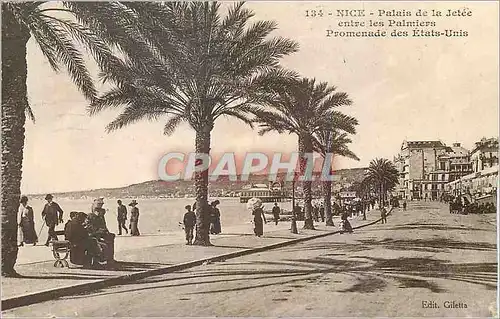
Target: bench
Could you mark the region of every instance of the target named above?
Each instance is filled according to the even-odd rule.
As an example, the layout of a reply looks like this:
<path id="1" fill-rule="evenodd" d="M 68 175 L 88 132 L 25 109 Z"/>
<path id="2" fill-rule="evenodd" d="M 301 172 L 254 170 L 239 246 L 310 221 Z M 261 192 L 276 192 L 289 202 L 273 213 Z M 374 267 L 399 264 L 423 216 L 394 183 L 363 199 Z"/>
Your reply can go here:
<path id="1" fill-rule="evenodd" d="M 54 266 L 55 267 L 63 268 L 65 267 L 69 268 L 69 264 L 67 260 L 70 254 L 71 246 L 70 242 L 66 240 L 53 240 L 51 241 L 52 245 L 52 252 L 55 259 Z M 55 231 L 56 235 L 59 236 L 64 236 L 64 230 L 60 230 L 62 231 Z"/>

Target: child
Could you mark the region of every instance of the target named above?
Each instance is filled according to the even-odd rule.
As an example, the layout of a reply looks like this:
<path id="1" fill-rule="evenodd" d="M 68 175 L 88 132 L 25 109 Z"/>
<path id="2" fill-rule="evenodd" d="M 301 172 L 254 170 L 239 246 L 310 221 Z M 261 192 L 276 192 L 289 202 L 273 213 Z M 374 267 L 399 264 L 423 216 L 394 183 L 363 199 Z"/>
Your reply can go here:
<path id="1" fill-rule="evenodd" d="M 193 231 L 194 227 L 196 224 L 196 217 L 195 213 L 191 210 L 191 206 L 186 204 L 185 208 L 187 211 L 184 216 L 183 221 L 185 233 L 186 237 L 187 245 L 192 245 L 193 235 Z"/>

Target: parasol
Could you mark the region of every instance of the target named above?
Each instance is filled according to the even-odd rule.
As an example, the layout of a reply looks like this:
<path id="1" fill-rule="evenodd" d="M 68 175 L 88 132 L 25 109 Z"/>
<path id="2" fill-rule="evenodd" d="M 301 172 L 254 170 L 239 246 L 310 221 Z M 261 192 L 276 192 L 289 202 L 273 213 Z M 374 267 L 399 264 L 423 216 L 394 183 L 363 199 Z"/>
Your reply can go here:
<path id="1" fill-rule="evenodd" d="M 262 207 L 263 204 L 261 199 L 254 197 L 250 199 L 249 199 L 247 203 L 247 209 L 252 210 L 256 209 L 257 208 Z"/>

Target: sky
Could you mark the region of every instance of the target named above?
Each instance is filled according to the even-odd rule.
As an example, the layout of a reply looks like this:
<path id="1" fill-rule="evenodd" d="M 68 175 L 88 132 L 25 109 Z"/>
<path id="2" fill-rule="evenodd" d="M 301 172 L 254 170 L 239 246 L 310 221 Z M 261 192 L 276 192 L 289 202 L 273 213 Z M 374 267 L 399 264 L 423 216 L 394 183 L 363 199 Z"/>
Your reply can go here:
<path id="1" fill-rule="evenodd" d="M 335 168 L 365 167 L 376 157 L 393 158 L 398 152 L 403 140 L 432 140 L 439 139 L 448 144 L 459 142 L 469 150 L 481 137 L 498 136 L 498 2 L 467 3 L 463 2 L 429 3 L 404 2 L 399 3 L 287 2 L 250 2 L 246 5 L 256 12 L 256 18 L 275 20 L 280 28 L 272 34 L 293 39 L 299 43 L 301 51 L 283 59 L 282 64 L 306 77 L 328 82 L 342 92 L 347 92 L 354 104 L 338 109 L 359 119 L 359 126 L 351 147 L 361 160 L 339 159 L 335 160 Z M 158 178 L 158 164 L 161 157 L 168 152 L 192 152 L 194 148 L 194 131 L 184 124 L 170 137 L 162 135 L 164 121 L 139 123 L 111 133 L 105 133 L 105 126 L 118 114 L 119 110 L 109 110 L 92 117 L 86 114 L 87 103 L 65 72 L 55 73 L 41 54 L 32 38 L 28 44 L 28 93 L 30 104 L 36 116 L 36 122 L 27 122 L 23 169 L 22 193 L 41 193 L 124 186 Z M 330 18 L 314 19 L 305 17 L 305 10 L 318 9 L 333 11 L 340 9 L 432 9 L 463 8 L 465 3 L 473 13 L 473 17 L 441 19 L 438 27 L 468 30 L 469 37 L 443 38 L 327 38 L 325 29 L 336 28 L 337 19 Z M 297 148 L 297 138 L 292 135 L 269 134 L 262 136 L 237 120 L 221 118 L 217 120 L 212 136 L 212 152 L 233 152 L 240 155 L 250 151 L 293 153 Z M 95 72 L 95 66 L 89 62 L 89 68 Z"/>

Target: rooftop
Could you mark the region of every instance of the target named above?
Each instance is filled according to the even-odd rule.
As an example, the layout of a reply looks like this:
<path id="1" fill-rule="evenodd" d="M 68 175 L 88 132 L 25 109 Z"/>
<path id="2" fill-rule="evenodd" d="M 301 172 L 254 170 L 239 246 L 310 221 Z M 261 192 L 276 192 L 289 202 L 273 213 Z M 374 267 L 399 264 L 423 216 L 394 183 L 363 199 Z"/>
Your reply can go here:
<path id="1" fill-rule="evenodd" d="M 415 140 L 413 141 L 403 141 L 401 148 L 401 149 L 410 148 L 429 148 L 436 147 L 440 148 L 445 147 L 447 146 L 442 142 L 438 140 L 432 140 L 428 141 L 422 140 Z"/>
<path id="2" fill-rule="evenodd" d="M 480 141 L 476 142 L 474 148 L 471 152 L 472 153 L 474 153 L 479 150 L 486 148 L 497 148 L 498 150 L 498 138 L 494 137 L 491 138 L 487 138 L 483 137 Z"/>

